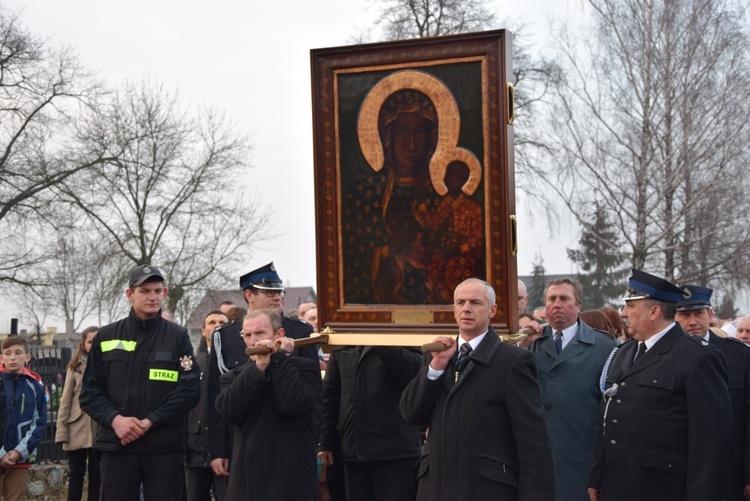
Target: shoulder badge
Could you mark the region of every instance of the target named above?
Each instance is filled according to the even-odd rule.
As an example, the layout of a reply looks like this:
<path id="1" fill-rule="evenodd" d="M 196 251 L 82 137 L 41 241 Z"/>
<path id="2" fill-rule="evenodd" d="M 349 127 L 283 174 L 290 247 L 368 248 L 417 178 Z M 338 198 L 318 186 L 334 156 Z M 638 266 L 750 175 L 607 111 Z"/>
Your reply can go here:
<path id="1" fill-rule="evenodd" d="M 710 343 L 707 341 L 702 337 L 694 335 L 690 335 L 686 336 L 692 341 L 704 347 L 710 346 Z"/>
<path id="2" fill-rule="evenodd" d="M 183 371 L 191 371 L 193 368 L 193 360 L 191 356 L 185 355 L 180 360 L 180 365 Z"/>

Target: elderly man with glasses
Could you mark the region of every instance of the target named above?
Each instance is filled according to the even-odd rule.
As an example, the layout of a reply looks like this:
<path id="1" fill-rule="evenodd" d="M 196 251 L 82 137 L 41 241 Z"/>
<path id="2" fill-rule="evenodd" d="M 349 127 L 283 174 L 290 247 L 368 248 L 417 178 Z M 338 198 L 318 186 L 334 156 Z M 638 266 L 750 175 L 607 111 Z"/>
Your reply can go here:
<path id="1" fill-rule="evenodd" d="M 224 324 L 214 331 L 211 337 L 211 344 L 208 375 L 209 380 L 208 391 L 209 402 L 213 403 L 220 392 L 219 376 L 248 362 L 248 357 L 244 352 L 246 346 L 242 334 L 242 319 Z M 248 312 L 261 309 L 268 309 L 281 314 L 283 309 L 284 286 L 272 262 L 241 276 L 239 281 L 248 307 Z M 211 464 L 216 475 L 229 475 L 233 430 L 216 411 L 215 405 L 209 405 L 209 429 Z M 298 319 L 282 316 L 282 326 L 288 338 L 297 339 L 309 337 L 313 331 L 310 325 Z M 302 356 L 318 363 L 317 346 L 309 346 L 296 349 L 292 352 L 292 356 Z"/>

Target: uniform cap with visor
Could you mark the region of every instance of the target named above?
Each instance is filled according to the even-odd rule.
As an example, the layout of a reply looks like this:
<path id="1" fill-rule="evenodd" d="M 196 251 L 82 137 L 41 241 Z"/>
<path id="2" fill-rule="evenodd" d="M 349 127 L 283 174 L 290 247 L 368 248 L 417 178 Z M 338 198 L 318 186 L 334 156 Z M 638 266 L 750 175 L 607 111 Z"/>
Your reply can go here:
<path id="1" fill-rule="evenodd" d="M 712 307 L 710 301 L 713 289 L 694 285 L 687 285 L 682 288 L 690 293 L 690 297 L 686 300 L 680 301 L 677 305 L 677 311 L 685 311 L 698 310 Z"/>
<path id="2" fill-rule="evenodd" d="M 632 268 L 632 274 L 628 283 L 628 293 L 622 300 L 629 301 L 643 299 L 651 299 L 667 303 L 674 304 L 687 299 L 690 293 L 683 290 L 666 280 L 634 268 Z"/>
<path id="3" fill-rule="evenodd" d="M 250 287 L 261 290 L 276 291 L 284 291 L 284 286 L 274 266 L 273 262 L 241 276 L 240 279 L 240 286 L 242 290 L 244 290 Z"/>

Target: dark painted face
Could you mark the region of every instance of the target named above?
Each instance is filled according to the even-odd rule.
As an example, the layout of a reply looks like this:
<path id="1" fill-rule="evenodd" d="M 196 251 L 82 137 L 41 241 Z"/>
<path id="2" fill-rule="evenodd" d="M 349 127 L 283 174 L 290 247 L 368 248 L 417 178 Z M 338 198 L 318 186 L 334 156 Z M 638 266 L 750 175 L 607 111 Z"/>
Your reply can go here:
<path id="1" fill-rule="evenodd" d="M 393 148 L 393 155 L 397 172 L 402 175 L 412 174 L 416 167 L 423 167 L 432 146 L 432 136 L 433 124 L 428 120 L 414 113 L 401 113 L 397 119 L 391 124 L 391 132 Z"/>

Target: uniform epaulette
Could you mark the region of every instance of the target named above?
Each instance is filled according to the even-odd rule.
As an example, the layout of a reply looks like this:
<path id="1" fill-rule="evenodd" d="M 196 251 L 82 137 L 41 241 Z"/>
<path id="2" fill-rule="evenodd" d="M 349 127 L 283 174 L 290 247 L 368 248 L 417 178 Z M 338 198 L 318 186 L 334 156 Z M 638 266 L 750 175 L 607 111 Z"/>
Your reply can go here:
<path id="1" fill-rule="evenodd" d="M 294 317 L 282 316 L 283 320 L 295 322 L 304 325 L 310 325 L 309 323 L 302 320 L 298 318 Z"/>
<path id="2" fill-rule="evenodd" d="M 727 337 L 725 338 L 721 338 L 731 342 L 740 344 L 741 345 L 748 349 L 750 349 L 750 345 L 749 345 L 738 339 L 731 337 Z"/>
<path id="3" fill-rule="evenodd" d="M 215 328 L 214 332 L 222 330 L 234 325 L 237 321 L 238 320 L 233 320 L 231 321 L 226 323 L 219 326 Z"/>

